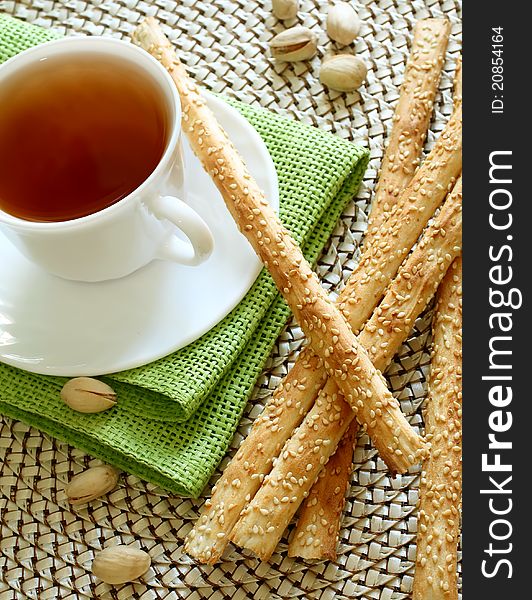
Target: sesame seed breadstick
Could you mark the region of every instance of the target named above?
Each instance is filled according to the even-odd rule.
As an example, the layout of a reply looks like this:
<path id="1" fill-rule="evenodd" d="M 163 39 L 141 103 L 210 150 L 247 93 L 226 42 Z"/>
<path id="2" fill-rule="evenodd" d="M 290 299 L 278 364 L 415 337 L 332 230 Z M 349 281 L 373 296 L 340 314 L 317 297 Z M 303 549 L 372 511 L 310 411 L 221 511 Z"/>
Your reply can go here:
<path id="1" fill-rule="evenodd" d="M 316 397 L 326 380 L 326 373 L 322 361 L 307 348 L 302 351 L 293 367 L 275 393 L 213 490 L 212 499 L 206 503 L 204 511 L 185 544 L 185 550 L 199 561 L 214 563 L 219 559 L 228 541 L 227 535 L 232 529 L 245 505 L 256 493 L 264 476 L 271 470 L 272 460 L 312 406 Z M 433 149 L 391 212 L 390 225 L 378 232 L 378 243 L 365 247 L 361 260 L 349 279 L 339 299 L 345 301 L 344 311 L 354 331 L 358 331 L 369 317 L 395 275 L 402 261 L 421 233 L 423 228 L 461 171 L 461 113 L 448 123 Z"/>
<path id="2" fill-rule="evenodd" d="M 446 19 L 430 18 L 417 21 L 414 29 L 412 45 L 403 80 L 384 157 L 370 212 L 368 228 L 365 235 L 364 245 L 370 244 L 375 234 L 386 221 L 387 214 L 398 200 L 401 193 L 412 178 L 419 164 L 433 109 L 433 105 L 444 61 L 450 30 L 450 22 Z"/>
<path id="3" fill-rule="evenodd" d="M 324 369 L 318 370 L 322 363 L 313 353 L 303 350 L 285 380 L 279 385 L 261 413 L 254 422 L 251 430 L 213 488 L 211 498 L 206 501 L 201 515 L 185 541 L 185 551 L 202 563 L 214 564 L 221 556 L 229 541 L 229 535 L 237 521 L 244 507 L 253 498 L 284 444 L 309 411 L 327 378 Z M 295 389 L 299 394 L 303 390 L 307 391 L 301 401 L 290 397 Z M 311 374 L 322 374 L 314 383 L 305 380 L 307 372 Z"/>
<path id="4" fill-rule="evenodd" d="M 425 429 L 432 444 L 430 455 L 424 461 L 421 477 L 418 513 L 416 566 L 413 587 L 413 600 L 457 600 L 457 546 L 458 542 L 462 487 L 461 455 L 462 451 L 462 305 L 461 301 L 462 279 L 462 261 L 460 256 L 452 264 L 438 291 L 437 305 L 433 322 L 433 349 L 428 397 L 425 404 Z"/>
<path id="5" fill-rule="evenodd" d="M 311 410 L 286 444 L 254 497 L 244 510 L 231 535 L 233 542 L 256 553 L 261 559 L 266 560 L 270 557 L 283 533 L 303 500 L 308 494 L 324 465 L 335 450 L 354 417 L 333 379 L 329 379 L 319 394 Z M 462 195 L 460 178 L 432 224 L 427 229 L 387 292 L 383 300 L 359 335 L 359 342 L 371 352 L 375 367 L 384 369 L 410 332 L 415 319 L 433 296 L 448 267 L 461 250 L 461 207 Z M 329 527 L 333 524 L 337 532 L 337 522 L 320 523 L 319 529 L 313 517 L 307 517 L 310 529 L 298 538 L 301 528 L 292 540 L 291 554 L 301 551 L 301 542 L 305 541 L 305 553 L 317 552 L 322 543 L 323 531 L 329 536 Z M 378 403 L 372 416 L 373 440 L 379 435 L 380 409 Z M 325 482 L 319 481 L 322 486 L 326 489 Z"/>
<path id="6" fill-rule="evenodd" d="M 303 503 L 288 549 L 288 556 L 293 557 L 301 557 L 307 559 L 324 559 L 335 560 L 337 556 L 336 550 L 339 526 L 345 502 L 345 496 L 353 466 L 352 462 L 353 450 L 359 428 L 357 420 L 353 418 L 348 428 L 341 440 L 335 453 L 330 457 L 310 491 L 308 496 Z"/>
<path id="7" fill-rule="evenodd" d="M 341 471 L 347 480 L 341 481 L 335 471 L 335 463 L 348 465 L 352 455 L 352 450 L 346 445 L 341 443 L 335 453 L 326 464 L 318 480 L 313 487 L 310 495 L 303 503 L 298 521 L 289 549 L 289 555 L 312 559 L 336 558 L 335 550 L 340 529 L 342 509 L 338 509 L 336 521 L 329 519 L 325 527 L 325 519 L 318 519 L 319 515 L 327 511 L 330 503 L 329 490 L 332 485 L 339 489 L 347 489 L 350 474 L 347 470 Z M 381 336 L 380 344 L 386 344 L 383 354 L 384 358 L 391 359 L 399 347 L 402 335 L 396 336 L 397 332 L 391 332 L 389 326 L 385 335 Z M 455 111 L 462 101 L 462 62 L 460 56 L 456 64 L 454 80 L 454 99 Z M 320 539 L 321 543 L 310 547 L 298 542 L 305 539 L 305 530 L 310 523 L 316 525 L 313 529 L 315 537 Z M 393 322 L 393 315 L 389 318 L 384 312 L 385 302 L 375 311 L 381 313 L 378 319 L 381 323 Z M 460 194 L 461 202 L 462 185 L 461 176 L 451 194 Z M 380 340 L 375 340 L 370 349 L 370 355 L 375 362 L 375 350 Z M 367 325 L 366 330 L 373 328 L 378 332 L 382 330 L 378 323 Z M 442 221 L 441 225 L 444 229 L 448 226 Z M 418 316 L 413 314 L 412 321 Z M 383 364 L 382 371 L 387 367 Z M 410 326 L 405 322 L 406 327 Z M 377 368 L 382 368 L 377 364 Z"/>
<path id="8" fill-rule="evenodd" d="M 382 297 L 382 280 L 387 287 L 399 267 L 418 238 L 424 227 L 446 196 L 452 189 L 462 169 L 462 110 L 461 105 L 456 108 L 433 148 L 406 188 L 402 192 L 398 201 L 389 212 L 386 223 L 373 236 L 371 244 L 366 246 L 359 263 L 349 278 L 339 300 L 339 307 L 349 323 L 358 322 L 370 298 L 373 302 L 370 313 Z M 368 315 L 355 330 L 361 327 Z"/>
<path id="9" fill-rule="evenodd" d="M 240 517 L 232 531 L 230 538 L 236 545 L 252 551 L 260 558 L 265 561 L 270 558 L 287 526 L 319 475 L 321 469 L 346 431 L 354 415 L 348 403 L 338 401 L 337 395 L 331 395 L 326 391 L 331 379 L 320 392 L 314 404 L 300 426 L 287 441 L 255 496 L 242 512 Z M 314 540 L 309 533 L 305 541 L 311 546 Z M 335 440 L 330 439 L 330 431 L 335 431 Z"/>
<path id="10" fill-rule="evenodd" d="M 373 404 L 381 402 L 385 415 L 383 430 L 387 431 L 383 444 L 376 443 L 382 457 L 392 469 L 402 472 L 417 460 L 424 449 L 424 442 L 412 429 L 388 389 L 382 374 L 374 368 L 350 327 L 324 289 L 299 248 L 282 224 L 247 169 L 243 161 L 201 96 L 196 85 L 189 77 L 183 65 L 177 58 L 169 42 L 153 19 L 148 18 L 138 26 L 133 35 L 134 40 L 158 59 L 169 72 L 175 83 L 181 97 L 183 129 L 192 148 L 215 183 L 235 221 L 267 268 L 294 314 L 313 350 L 323 361 L 327 373 L 337 381 L 351 407 L 365 422 Z M 395 431 L 401 431 L 399 438 L 394 436 Z"/>
<path id="11" fill-rule="evenodd" d="M 455 71 L 454 80 L 454 100 L 455 104 L 462 101 L 462 59 L 460 56 L 457 60 Z"/>
<path id="12" fill-rule="evenodd" d="M 427 228 L 415 249 L 401 268 L 385 297 L 359 335 L 358 339 L 368 351 L 376 367 L 384 371 L 409 333 L 416 319 L 433 296 L 448 267 L 461 250 L 462 217 L 461 213 L 462 197 L 462 180 L 461 175 L 432 225 Z M 324 519 L 322 514 L 329 511 L 331 486 L 346 491 L 350 472 L 346 469 L 339 475 L 335 473 L 335 463 L 350 464 L 353 448 L 341 443 L 326 465 L 301 508 L 300 515 L 289 548 L 289 555 L 312 559 L 334 558 L 340 526 L 341 508 L 334 513 L 335 519 Z M 311 546 L 304 544 L 310 524 L 312 528 L 314 538 L 320 542 Z M 330 432 L 321 432 L 331 439 Z M 333 387 L 329 385 L 329 393 L 333 393 Z M 346 480 L 341 480 L 342 474 Z"/>
<path id="13" fill-rule="evenodd" d="M 378 365 L 378 369 L 385 370 L 412 329 L 415 320 L 435 294 L 438 284 L 444 276 L 450 264 L 461 251 L 462 217 L 462 177 L 461 174 L 433 223 L 427 229 L 401 269 L 393 283 L 388 290 L 383 300 L 375 310 L 371 318 L 366 324 L 358 337 L 359 342 L 366 348 L 369 355 Z"/>

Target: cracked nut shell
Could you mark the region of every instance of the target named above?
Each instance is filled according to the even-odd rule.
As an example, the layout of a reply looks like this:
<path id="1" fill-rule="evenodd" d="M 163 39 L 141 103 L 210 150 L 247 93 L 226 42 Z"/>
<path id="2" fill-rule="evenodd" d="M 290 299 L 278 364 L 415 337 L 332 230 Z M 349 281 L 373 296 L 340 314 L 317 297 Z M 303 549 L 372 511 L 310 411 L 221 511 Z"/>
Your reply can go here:
<path id="1" fill-rule="evenodd" d="M 90 468 L 74 476 L 70 481 L 65 488 L 65 492 L 70 503 L 74 505 L 83 504 L 98 498 L 114 489 L 118 482 L 119 474 L 114 468 L 108 465 L 103 465 Z"/>
<path id="2" fill-rule="evenodd" d="M 98 413 L 109 409 L 115 406 L 117 396 L 113 389 L 108 385 L 103 382 L 93 378 L 85 377 L 78 377 L 70 380 L 63 386 L 60 395 L 64 402 L 72 409 L 84 413 Z"/>
<path id="3" fill-rule="evenodd" d="M 290 62 L 297 61 L 307 60 L 313 57 L 317 51 L 317 37 L 315 33 L 306 27 L 300 26 L 295 26 L 280 33 L 273 38 L 270 43 L 271 54 L 276 59 Z"/>

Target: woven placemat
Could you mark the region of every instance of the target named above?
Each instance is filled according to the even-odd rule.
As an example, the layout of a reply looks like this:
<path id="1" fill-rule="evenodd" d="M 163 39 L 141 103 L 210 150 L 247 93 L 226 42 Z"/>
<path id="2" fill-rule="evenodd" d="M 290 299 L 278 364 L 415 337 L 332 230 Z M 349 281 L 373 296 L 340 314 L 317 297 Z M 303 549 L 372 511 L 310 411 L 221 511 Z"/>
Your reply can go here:
<path id="1" fill-rule="evenodd" d="M 0 600 L 34 598 L 39 600 L 96 598 L 113 599 L 270 599 L 305 598 L 318 600 L 357 598 L 390 600 L 409 597 L 414 567 L 416 524 L 415 513 L 419 472 L 391 479 L 366 438 L 360 439 L 355 455 L 355 470 L 348 496 L 337 561 L 311 564 L 286 557 L 286 537 L 269 564 L 261 563 L 248 554 L 232 547 L 216 567 L 199 567 L 182 553 L 182 542 L 199 511 L 202 501 L 178 499 L 131 476 L 122 478 L 119 488 L 102 500 L 72 511 L 64 499 L 63 484 L 76 472 L 97 461 L 27 426 L 0 416 Z M 451 89 L 454 61 L 461 45 L 460 0 L 356 0 L 364 25 L 354 47 L 369 65 L 368 81 L 358 94 L 343 95 L 324 91 L 317 78 L 320 59 L 327 52 L 341 49 L 328 41 L 323 29 L 328 2 L 324 0 L 302 0 L 298 21 L 316 31 L 320 40 L 320 55 L 309 63 L 275 64 L 268 58 L 267 41 L 287 25 L 272 17 L 269 3 L 256 0 L 116 0 L 27 0 L 20 2 L 0 0 L 0 11 L 65 34 L 110 34 L 126 38 L 142 17 L 152 14 L 169 26 L 168 33 L 192 73 L 214 90 L 289 115 L 352 140 L 362 142 L 370 148 L 371 160 L 359 198 L 348 207 L 319 263 L 318 272 L 328 288 L 338 290 L 355 265 L 368 205 L 402 77 L 414 20 L 430 16 L 446 16 L 452 22 L 452 34 L 427 148 L 444 125 L 452 109 Z M 430 310 L 416 322 L 415 330 L 387 372 L 393 390 L 414 425 L 422 423 L 419 408 L 425 395 L 430 337 Z M 90 576 L 90 565 L 95 552 L 113 540 L 136 544 L 151 553 L 152 569 L 137 583 L 112 588 Z M 300 347 L 303 336 L 294 322 L 280 336 L 242 421 L 223 468 L 267 399 L 287 370 Z"/>

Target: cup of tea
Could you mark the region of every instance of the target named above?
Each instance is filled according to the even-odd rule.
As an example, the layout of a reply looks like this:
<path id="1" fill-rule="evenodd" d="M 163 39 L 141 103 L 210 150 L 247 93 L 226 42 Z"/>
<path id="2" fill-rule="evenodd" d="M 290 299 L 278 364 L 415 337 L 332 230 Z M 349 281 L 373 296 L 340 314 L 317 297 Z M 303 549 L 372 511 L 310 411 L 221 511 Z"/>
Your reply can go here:
<path id="1" fill-rule="evenodd" d="M 166 70 L 146 52 L 127 42 L 103 37 L 81 37 L 55 40 L 25 51 L 0 66 L 0 229 L 27 258 L 49 272 L 64 278 L 82 281 L 100 281 L 123 277 L 157 259 L 171 260 L 184 265 L 196 265 L 207 259 L 213 248 L 213 238 L 205 222 L 186 202 L 181 141 L 181 108 L 177 90 Z"/>

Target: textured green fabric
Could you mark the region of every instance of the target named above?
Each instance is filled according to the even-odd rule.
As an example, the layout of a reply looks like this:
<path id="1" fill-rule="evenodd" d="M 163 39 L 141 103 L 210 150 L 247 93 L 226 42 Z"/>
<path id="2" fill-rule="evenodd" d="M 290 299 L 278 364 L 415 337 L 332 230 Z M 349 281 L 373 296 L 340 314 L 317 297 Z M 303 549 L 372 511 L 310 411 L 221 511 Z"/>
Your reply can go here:
<path id="1" fill-rule="evenodd" d="M 0 364 L 0 412 L 24 421 L 127 471 L 181 495 L 198 496 L 228 447 L 244 408 L 276 338 L 290 314 L 267 272 L 263 271 L 242 302 L 220 323 L 200 339 L 182 350 L 149 365 L 106 377 L 119 395 L 118 405 L 110 411 L 95 415 L 79 415 L 60 402 L 58 393 L 65 379 L 34 375 Z M 346 204 L 356 192 L 368 160 L 367 150 L 328 134 L 261 109 L 227 100 L 247 118 L 264 140 L 275 163 L 279 178 L 281 219 L 303 247 L 308 260 L 315 261 Z M 53 38 L 54 34 L 0 14 L 0 62 L 33 45 Z"/>

